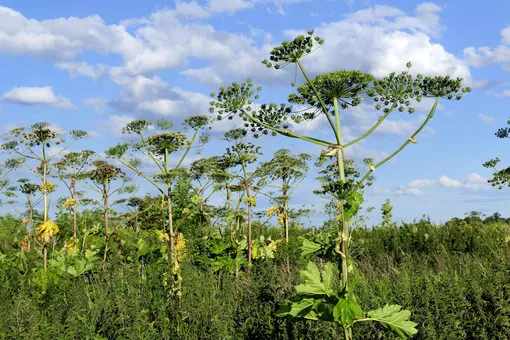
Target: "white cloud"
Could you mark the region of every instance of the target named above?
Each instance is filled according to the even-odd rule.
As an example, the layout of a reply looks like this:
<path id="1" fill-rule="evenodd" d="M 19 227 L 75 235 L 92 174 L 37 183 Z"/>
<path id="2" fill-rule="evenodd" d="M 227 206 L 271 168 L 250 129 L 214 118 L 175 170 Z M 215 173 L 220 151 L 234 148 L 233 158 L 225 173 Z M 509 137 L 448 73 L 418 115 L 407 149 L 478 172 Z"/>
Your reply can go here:
<path id="1" fill-rule="evenodd" d="M 481 113 L 479 113 L 478 116 L 485 124 L 493 124 L 495 120 L 492 116 Z"/>
<path id="2" fill-rule="evenodd" d="M 465 60 L 470 66 L 477 67 L 481 67 L 489 65 L 495 63 L 501 63 L 506 71 L 510 72 L 510 45 L 510 25 L 509 27 L 502 29 L 500 33 L 502 38 L 502 43 L 498 46 L 493 49 L 489 47 L 485 46 L 477 48 L 471 46 L 464 49 L 464 56 Z"/>
<path id="3" fill-rule="evenodd" d="M 510 26 L 501 31 L 501 34 L 503 43 L 510 45 Z"/>
<path id="4" fill-rule="evenodd" d="M 203 113 L 208 107 L 206 97 L 197 93 L 181 91 L 168 85 L 156 75 L 160 70 L 181 69 L 182 74 L 214 87 L 232 80 L 240 80 L 252 76 L 255 82 L 265 84 L 283 84 L 293 78 L 293 69 L 276 71 L 267 69 L 261 62 L 275 44 L 267 33 L 261 46 L 244 34 L 220 31 L 197 20 L 221 13 L 230 13 L 260 5 L 270 5 L 278 8 L 306 1 L 302 0 L 210 0 L 203 5 L 198 1 L 177 1 L 174 9 L 159 10 L 144 18 L 136 18 L 122 21 L 118 24 L 107 24 L 98 16 L 62 18 L 47 20 L 30 19 L 11 9 L 0 7 L 0 51 L 19 54 L 27 54 L 54 60 L 58 68 L 68 71 L 73 76 L 82 75 L 98 81 L 106 75 L 121 88 L 122 96 L 107 103 L 101 100 L 86 99 L 86 104 L 92 106 L 98 112 L 103 112 L 106 103 L 117 112 L 151 113 L 157 115 L 182 115 L 188 112 Z M 469 69 L 440 45 L 431 41 L 429 35 L 436 36 L 441 30 L 438 14 L 442 8 L 426 2 L 416 7 L 414 15 L 409 15 L 395 8 L 387 6 L 376 6 L 370 9 L 356 12 L 337 22 L 323 24 L 315 30 L 327 40 L 325 46 L 306 59 L 311 74 L 342 68 L 361 69 L 381 77 L 394 70 L 401 70 L 409 59 L 415 63 L 414 71 L 429 74 L 445 73 L 470 78 Z M 123 61 L 117 65 L 92 65 L 73 59 L 80 54 L 88 51 L 119 56 Z M 378 131 L 400 135 L 407 134 L 413 126 L 412 122 L 390 118 Z M 199 59 L 207 65 L 197 68 L 191 67 L 185 68 L 191 58 Z M 304 32 L 285 31 L 288 37 Z M 191 105 L 199 105 L 195 112 Z"/>
<path id="5" fill-rule="evenodd" d="M 466 85 L 472 81 L 468 66 L 464 62 L 445 50 L 442 45 L 432 42 L 430 36 L 436 36 L 440 31 L 439 18 L 436 13 L 441 9 L 434 4 L 422 4 L 416 8 L 416 16 L 410 16 L 398 9 L 387 6 L 378 6 L 348 15 L 342 20 L 323 24 L 315 29 L 317 34 L 325 39 L 325 45 L 302 61 L 310 74 L 322 73 L 337 69 L 359 69 L 373 74 L 378 77 L 385 76 L 393 71 L 402 71 L 409 60 L 413 62 L 413 72 L 429 75 L 446 74 L 456 77 L 464 77 Z M 267 58 L 269 51 L 277 44 L 268 40 L 261 46 L 256 46 L 254 42 L 236 35 L 228 35 L 230 42 L 239 47 L 235 53 L 229 52 L 214 58 L 209 58 L 213 65 L 200 68 L 189 68 L 181 73 L 211 85 L 220 85 L 231 79 L 239 80 L 252 75 L 253 80 L 264 84 L 287 83 L 293 78 L 293 68 L 289 67 L 282 70 L 269 72 L 260 64 L 260 60 Z M 307 32 L 303 31 L 288 30 L 284 32 L 288 39 Z M 209 40 L 215 41 L 220 33 L 210 34 Z"/>
<path id="6" fill-rule="evenodd" d="M 106 127 L 109 133 L 109 135 L 115 138 L 123 137 L 122 130 L 127 124 L 134 120 L 132 117 L 126 116 L 112 115 L 108 120 L 106 123 Z"/>
<path id="7" fill-rule="evenodd" d="M 104 53 L 108 51 L 111 42 L 108 28 L 100 17 L 96 15 L 83 18 L 72 17 L 38 21 L 24 17 L 21 13 L 6 7 L 0 7 L 0 51 L 15 54 L 28 54 L 40 57 L 54 59 L 63 59 L 72 58 L 81 52 L 87 50 L 99 51 Z"/>
<path id="8" fill-rule="evenodd" d="M 486 94 L 497 97 L 510 97 L 510 90 L 505 90 L 502 92 L 487 91 Z"/>
<path id="9" fill-rule="evenodd" d="M 392 193 L 396 195 L 410 195 L 419 196 L 424 195 L 423 188 L 438 188 L 461 189 L 473 192 L 476 192 L 488 190 L 493 187 L 487 182 L 488 179 L 476 173 L 471 173 L 466 178 L 460 179 L 453 179 L 446 175 L 442 175 L 438 180 L 428 179 L 417 179 L 405 185 L 392 189 L 378 189 L 377 193 Z"/>
<path id="10" fill-rule="evenodd" d="M 64 62 L 59 62 L 55 64 L 56 67 L 62 70 L 69 72 L 72 77 L 81 76 L 88 77 L 96 81 L 101 80 L 106 74 L 108 67 L 105 65 L 100 65 L 92 66 L 84 62 L 74 62 L 62 61 Z"/>
<path id="11" fill-rule="evenodd" d="M 394 194 L 397 196 L 421 196 L 425 195 L 423 191 L 417 188 L 407 188 L 403 187 L 405 188 L 400 188 L 395 191 Z"/>
<path id="12" fill-rule="evenodd" d="M 194 1 L 189 2 L 179 1 L 181 0 L 176 0 L 176 12 L 180 15 L 186 17 L 194 18 L 199 19 L 208 17 L 209 15 L 208 11 L 207 11 L 201 6 Z"/>
<path id="13" fill-rule="evenodd" d="M 47 86 L 45 87 L 16 87 L 4 93 L 1 99 L 1 101 L 19 104 L 30 105 L 45 105 L 61 109 L 73 109 L 77 107 L 68 99 L 64 97 L 55 95 L 52 87 Z"/>
<path id="14" fill-rule="evenodd" d="M 88 106 L 91 106 L 97 114 L 102 115 L 104 114 L 104 111 L 107 105 L 107 100 L 105 99 L 94 97 L 90 97 L 92 98 L 87 98 L 83 100 L 83 103 Z"/>
<path id="15" fill-rule="evenodd" d="M 215 13 L 223 13 L 232 14 L 239 10 L 249 8 L 253 6 L 252 2 L 244 0 L 209 0 L 207 8 L 210 12 Z"/>

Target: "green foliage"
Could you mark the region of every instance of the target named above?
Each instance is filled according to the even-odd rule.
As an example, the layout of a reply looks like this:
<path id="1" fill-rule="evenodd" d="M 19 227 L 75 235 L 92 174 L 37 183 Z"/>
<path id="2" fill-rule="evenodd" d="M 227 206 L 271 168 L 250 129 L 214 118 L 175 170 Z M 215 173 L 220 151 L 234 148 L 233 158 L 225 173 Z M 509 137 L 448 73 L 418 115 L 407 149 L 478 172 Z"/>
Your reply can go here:
<path id="1" fill-rule="evenodd" d="M 381 207 L 381 210 L 383 222 L 382 221 L 383 226 L 389 225 L 391 221 L 392 215 L 393 205 L 392 207 L 391 203 L 389 199 L 386 199 L 384 203 Z"/>
<path id="2" fill-rule="evenodd" d="M 411 313 L 406 310 L 401 310 L 401 306 L 397 305 L 385 305 L 385 306 L 376 310 L 371 311 L 367 312 L 368 317 L 380 323 L 384 326 L 390 329 L 395 332 L 398 336 L 404 339 L 417 333 L 418 332 L 416 328 L 417 324 L 409 320 Z"/>

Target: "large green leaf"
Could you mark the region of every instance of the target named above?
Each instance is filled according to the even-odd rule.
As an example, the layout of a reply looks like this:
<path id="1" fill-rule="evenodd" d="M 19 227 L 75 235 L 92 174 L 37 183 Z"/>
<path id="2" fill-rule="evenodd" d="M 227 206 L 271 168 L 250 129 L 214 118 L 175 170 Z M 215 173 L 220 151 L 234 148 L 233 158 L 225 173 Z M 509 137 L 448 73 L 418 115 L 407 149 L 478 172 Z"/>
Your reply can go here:
<path id="1" fill-rule="evenodd" d="M 322 248 L 321 244 L 316 243 L 309 240 L 305 238 L 302 238 L 301 255 L 302 256 L 304 256 L 315 253 L 316 252 Z"/>
<path id="2" fill-rule="evenodd" d="M 376 310 L 370 311 L 367 314 L 370 318 L 379 322 L 384 326 L 391 329 L 399 336 L 404 339 L 413 335 L 417 333 L 417 329 L 415 328 L 417 324 L 409 320 L 411 313 L 407 310 L 401 310 L 401 306 L 397 305 L 385 305 L 384 307 Z"/>
<path id="3" fill-rule="evenodd" d="M 331 296 L 335 294 L 333 290 L 330 288 L 333 275 L 333 263 L 327 263 L 324 267 L 321 279 L 321 274 L 316 264 L 310 261 L 307 266 L 307 270 L 301 271 L 300 273 L 301 277 L 304 281 L 304 283 L 296 286 L 296 290 L 298 294 L 309 295 L 324 295 Z"/>
<path id="4" fill-rule="evenodd" d="M 333 314 L 335 321 L 340 320 L 343 325 L 347 324 L 352 326 L 355 320 L 363 317 L 362 309 L 358 303 L 352 299 L 345 299 L 341 298 L 335 306 L 333 310 Z"/>
<path id="5" fill-rule="evenodd" d="M 289 302 L 285 305 L 280 308 L 276 313 L 276 315 L 281 316 L 290 316 L 296 318 L 302 318 L 314 320 L 318 320 L 317 315 L 313 309 L 322 301 L 311 298 L 306 298 L 296 302 Z"/>

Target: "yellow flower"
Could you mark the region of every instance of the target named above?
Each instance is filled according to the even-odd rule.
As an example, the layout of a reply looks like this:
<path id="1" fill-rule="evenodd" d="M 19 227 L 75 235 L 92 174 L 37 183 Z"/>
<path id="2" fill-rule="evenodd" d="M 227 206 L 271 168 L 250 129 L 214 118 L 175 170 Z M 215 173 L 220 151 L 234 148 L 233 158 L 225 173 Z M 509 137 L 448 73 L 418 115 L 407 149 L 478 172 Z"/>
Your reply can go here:
<path id="1" fill-rule="evenodd" d="M 276 244 L 274 240 L 271 240 L 269 244 L 267 246 L 270 250 L 275 251 L 276 249 Z"/>
<path id="2" fill-rule="evenodd" d="M 67 198 L 65 202 L 64 203 L 64 207 L 67 209 L 71 208 L 73 206 L 78 207 L 78 200 L 75 198 Z"/>
<path id="3" fill-rule="evenodd" d="M 156 232 L 160 241 L 162 242 L 169 241 L 169 235 L 166 233 L 160 230 L 157 230 Z"/>
<path id="4" fill-rule="evenodd" d="M 74 241 L 75 240 L 71 239 L 70 240 L 65 242 L 63 249 L 70 251 L 74 251 Z M 77 245 L 79 244 L 77 239 Z"/>
<path id="5" fill-rule="evenodd" d="M 279 206 L 273 206 L 269 208 L 266 211 L 266 215 L 268 216 L 272 216 L 279 212 L 280 208 Z"/>
<path id="6" fill-rule="evenodd" d="M 45 244 L 49 242 L 49 241 L 53 236 L 59 232 L 59 228 L 58 227 L 53 221 L 49 220 L 47 220 L 47 221 L 41 224 L 37 230 L 37 234 L 39 237 Z"/>
<path id="7" fill-rule="evenodd" d="M 278 216 L 278 223 L 282 225 L 284 224 L 285 218 L 285 214 L 281 213 Z"/>
<path id="8" fill-rule="evenodd" d="M 176 239 L 176 245 L 175 249 L 176 253 L 176 258 L 177 262 L 182 262 L 182 261 L 186 255 L 186 242 L 182 233 L 178 233 Z"/>
<path id="9" fill-rule="evenodd" d="M 44 180 L 41 186 L 41 192 L 46 193 L 50 193 L 55 191 L 55 184 L 47 180 L 45 182 Z"/>

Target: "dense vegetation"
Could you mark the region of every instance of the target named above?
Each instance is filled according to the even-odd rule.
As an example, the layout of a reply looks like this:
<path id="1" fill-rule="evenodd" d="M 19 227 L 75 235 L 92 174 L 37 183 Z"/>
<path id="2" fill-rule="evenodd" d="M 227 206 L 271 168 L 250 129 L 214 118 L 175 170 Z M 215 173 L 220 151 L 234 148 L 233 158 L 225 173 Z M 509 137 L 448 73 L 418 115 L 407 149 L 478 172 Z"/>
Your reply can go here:
<path id="1" fill-rule="evenodd" d="M 220 119 L 239 119 L 239 127 L 225 133 L 223 138 L 229 145 L 224 154 L 201 158 L 186 165 L 191 151 L 198 151 L 209 141 L 210 115 L 186 116 L 181 130 L 169 121 L 132 120 L 122 129 L 128 138 L 101 153 L 74 150 L 87 133 L 76 129 L 65 133 L 44 122 L 10 130 L 1 146 L 6 155 L 0 171 L 0 187 L 4 205 L 11 206 L 13 211 L 0 219 L 0 334 L 1 338 L 182 339 L 296 339 L 363 338 L 484 339 L 506 338 L 510 334 L 509 221 L 498 214 L 483 219 L 476 211 L 463 219 L 454 219 L 438 227 L 425 218 L 415 223 L 398 225 L 391 219 L 392 205 L 388 199 L 381 208 L 383 223 L 369 229 L 360 213 L 365 189 L 374 182 L 374 172 L 412 143 L 432 118 L 441 100 L 460 99 L 471 90 L 462 86 L 462 80 L 444 76 L 427 77 L 410 74 L 411 62 L 401 74 L 392 73 L 381 80 L 361 71 L 336 71 L 309 78 L 300 60 L 325 42 L 311 31 L 273 49 L 264 64 L 276 70 L 293 63 L 307 80 L 288 96 L 288 103 L 300 106 L 296 112 L 289 104 L 258 104 L 260 90 L 249 80 L 223 87 L 211 95 L 210 112 Z M 382 160 L 364 159 L 361 165 L 344 156 L 344 149 L 370 136 L 393 111 L 414 113 L 414 105 L 427 97 L 432 106 L 421 125 L 393 152 Z M 323 224 L 309 229 L 300 222 L 310 211 L 292 209 L 293 194 L 307 174 L 313 160 L 319 169 L 317 196 L 326 199 Z M 342 138 L 341 113 L 364 102 L 371 102 L 383 114 L 366 133 L 346 143 Z M 279 149 L 271 159 L 261 162 L 262 148 L 247 139 L 267 136 L 296 139 L 322 147 L 316 156 Z M 294 125 L 321 118 L 329 124 L 329 137 L 302 136 L 291 129 Z M 507 182 L 501 171 L 495 173 L 497 185 Z M 260 197 L 264 197 L 272 204 L 260 211 Z M 30 178 L 18 178 L 23 168 L 31 169 Z M 487 166 L 494 168 L 499 160 L 491 160 Z M 222 199 L 220 204 L 211 204 L 213 197 Z"/>
<path id="2" fill-rule="evenodd" d="M 234 267 L 236 248 L 227 237 L 208 227 L 204 239 L 197 224 L 191 221 L 183 227 L 186 243 L 186 256 L 182 264 L 182 303 L 180 307 L 167 294 L 162 281 L 167 269 L 163 260 L 164 252 L 156 230 L 125 228 L 120 219 L 115 221 L 115 241 L 110 248 L 107 277 L 101 275 L 101 250 L 104 244 L 99 210 L 79 213 L 82 245 L 77 256 L 64 246 L 64 240 L 72 236 L 72 216 L 68 213 L 62 214 L 57 221 L 62 233 L 51 252 L 48 271 L 43 271 L 38 251 L 21 252 L 19 245 L 27 233 L 18 219 L 8 216 L 1 219 L 0 270 L 0 338 L 55 339 L 61 338 L 124 339 L 180 338 L 187 339 L 325 339 L 341 337 L 341 326 L 333 324 L 304 321 L 295 323 L 275 316 L 280 304 L 294 294 L 293 285 L 300 282 L 298 271 L 306 265 L 297 237 L 310 232 L 291 223 L 289 246 L 279 242 L 272 256 L 255 260 L 250 274 L 244 273 L 235 278 Z M 393 224 L 372 229 L 354 229 L 353 252 L 356 266 L 352 277 L 359 299 L 370 308 L 387 303 L 398 303 L 411 311 L 418 328 L 417 339 L 505 339 L 510 333 L 510 277 L 509 273 L 510 249 L 509 245 L 510 223 L 496 215 L 482 220 L 478 218 L 453 219 L 441 227 L 424 220 L 398 227 Z M 357 336 L 363 339 L 394 338 L 378 325 L 366 325 L 357 329 Z M 262 234 L 275 239 L 282 239 L 282 229 L 256 228 L 255 238 Z M 317 238 L 326 235 L 326 229 L 312 233 Z"/>

